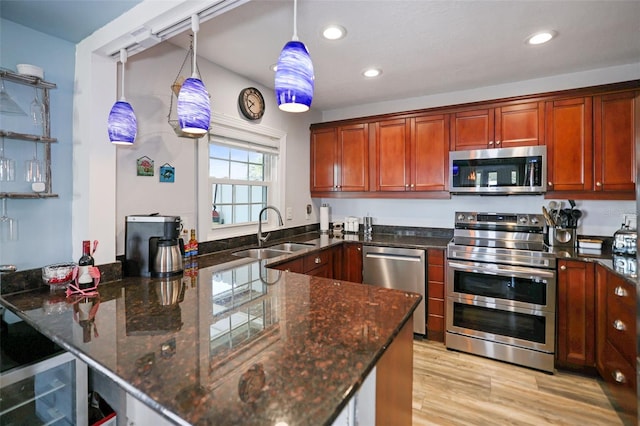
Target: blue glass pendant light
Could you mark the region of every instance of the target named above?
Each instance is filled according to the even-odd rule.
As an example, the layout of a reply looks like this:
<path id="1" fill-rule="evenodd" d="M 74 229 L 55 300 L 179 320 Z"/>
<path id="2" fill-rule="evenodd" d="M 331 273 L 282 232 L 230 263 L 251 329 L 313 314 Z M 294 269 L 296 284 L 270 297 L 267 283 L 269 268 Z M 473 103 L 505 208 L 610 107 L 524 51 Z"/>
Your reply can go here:
<path id="1" fill-rule="evenodd" d="M 303 112 L 308 111 L 312 102 L 314 87 L 314 74 L 313 65 L 308 51 L 305 45 L 298 40 L 297 31 L 297 0 L 294 0 L 294 29 L 292 40 L 286 43 L 280 54 L 275 75 L 275 93 L 278 105 L 281 110 L 288 112 Z"/>
<path id="2" fill-rule="evenodd" d="M 113 105 L 108 118 L 108 132 L 110 141 L 114 144 L 127 145 L 133 144 L 137 133 L 137 120 L 132 107 L 126 100 L 124 96 L 125 65 L 127 58 L 127 54 L 126 49 L 120 49 L 120 61 L 122 64 L 122 78 L 121 89 L 122 91 L 120 99 Z"/>
<path id="3" fill-rule="evenodd" d="M 209 95 L 197 72 L 196 60 L 197 50 L 197 33 L 199 29 L 199 19 L 198 15 L 192 15 L 193 47 L 193 69 L 192 76 L 184 81 L 178 95 L 177 104 L 177 112 L 179 124 L 183 132 L 195 135 L 203 135 L 208 132 L 210 124 L 210 117 L 211 111 Z"/>

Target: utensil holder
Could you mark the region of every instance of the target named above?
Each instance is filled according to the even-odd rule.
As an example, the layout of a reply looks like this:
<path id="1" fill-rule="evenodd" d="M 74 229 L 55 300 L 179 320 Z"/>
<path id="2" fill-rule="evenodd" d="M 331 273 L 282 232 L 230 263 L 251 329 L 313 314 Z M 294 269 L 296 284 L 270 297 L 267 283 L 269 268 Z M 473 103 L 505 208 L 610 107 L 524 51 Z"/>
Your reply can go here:
<path id="1" fill-rule="evenodd" d="M 575 248 L 577 243 L 577 239 L 576 228 L 548 227 L 547 234 L 546 233 L 547 239 L 546 243 L 552 247 Z"/>

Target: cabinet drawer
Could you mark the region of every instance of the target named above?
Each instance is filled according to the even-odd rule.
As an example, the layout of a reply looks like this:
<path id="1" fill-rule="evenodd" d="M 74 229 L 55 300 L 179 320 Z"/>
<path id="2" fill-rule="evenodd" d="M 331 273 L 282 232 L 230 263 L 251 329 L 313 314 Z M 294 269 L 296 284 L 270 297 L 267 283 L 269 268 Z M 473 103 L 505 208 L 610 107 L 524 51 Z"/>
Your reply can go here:
<path id="1" fill-rule="evenodd" d="M 444 316 L 444 300 L 435 299 L 429 298 L 428 301 L 428 311 L 427 311 L 429 315 L 442 316 Z"/>
<path id="2" fill-rule="evenodd" d="M 613 309 L 609 305 L 606 317 L 607 322 L 606 327 L 606 337 L 608 342 L 613 345 L 628 362 L 634 363 L 636 356 L 636 332 L 635 315 L 627 309 Z"/>
<path id="3" fill-rule="evenodd" d="M 631 365 L 608 341 L 605 345 L 604 358 L 604 372 L 603 377 L 606 382 L 616 386 L 617 387 L 622 387 L 632 389 L 635 393 L 636 385 L 636 373 L 632 363 Z"/>
<path id="4" fill-rule="evenodd" d="M 430 282 L 433 281 L 444 283 L 444 268 L 443 266 L 433 265 L 429 264 L 428 266 L 427 277 Z"/>
<path id="5" fill-rule="evenodd" d="M 290 272 L 303 273 L 303 258 L 299 258 L 294 260 L 289 261 L 273 266 L 274 269 L 277 269 Z"/>
<path id="6" fill-rule="evenodd" d="M 433 282 L 429 281 L 428 285 L 427 294 L 429 298 L 442 299 L 444 299 L 444 284 L 442 283 Z"/>
<path id="7" fill-rule="evenodd" d="M 429 248 L 427 257 L 428 263 L 429 265 L 440 266 L 442 267 L 444 262 L 444 250 L 430 249 Z"/>
<path id="8" fill-rule="evenodd" d="M 602 375 L 607 385 L 607 393 L 612 401 L 618 412 L 627 416 L 635 422 L 637 411 L 637 402 L 636 389 L 637 383 L 636 372 L 632 364 L 628 363 L 613 346 L 607 343 L 604 349 L 604 371 Z"/>
<path id="9" fill-rule="evenodd" d="M 610 273 L 607 283 L 607 308 L 609 312 L 616 312 L 621 309 L 627 310 L 635 315 L 636 305 L 636 295 L 634 286 L 629 283 L 625 280 Z"/>
<path id="10" fill-rule="evenodd" d="M 329 264 L 331 261 L 331 250 L 324 250 L 317 253 L 306 256 L 303 261 L 304 269 L 305 273 L 321 266 Z"/>

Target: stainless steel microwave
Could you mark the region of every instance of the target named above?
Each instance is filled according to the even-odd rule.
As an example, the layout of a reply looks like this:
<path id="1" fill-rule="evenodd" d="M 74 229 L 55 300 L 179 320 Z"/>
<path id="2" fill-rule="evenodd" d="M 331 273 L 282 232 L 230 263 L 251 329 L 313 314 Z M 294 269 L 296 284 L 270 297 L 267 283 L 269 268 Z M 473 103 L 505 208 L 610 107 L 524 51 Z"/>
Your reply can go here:
<path id="1" fill-rule="evenodd" d="M 465 151 L 451 151 L 449 155 L 449 177 L 450 193 L 455 194 L 501 195 L 524 194 L 538 194 L 546 192 L 546 176 L 547 172 L 546 151 L 546 146 L 525 147 L 469 150 Z"/>

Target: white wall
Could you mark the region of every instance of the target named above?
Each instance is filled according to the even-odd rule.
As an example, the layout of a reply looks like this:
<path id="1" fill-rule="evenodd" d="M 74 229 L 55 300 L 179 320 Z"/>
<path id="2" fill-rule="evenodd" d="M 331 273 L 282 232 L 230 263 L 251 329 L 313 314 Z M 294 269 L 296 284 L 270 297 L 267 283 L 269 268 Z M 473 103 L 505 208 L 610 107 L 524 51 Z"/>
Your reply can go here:
<path id="1" fill-rule="evenodd" d="M 126 67 L 125 96 L 134 108 L 138 121 L 138 135 L 132 147 L 117 147 L 116 186 L 116 249 L 118 254 L 124 254 L 125 215 L 157 212 L 167 215 L 179 215 L 183 220 L 185 228 L 196 228 L 196 163 L 196 140 L 177 137 L 167 121 L 171 96 L 170 88 L 188 52 L 169 43 L 165 42 L 129 58 Z M 202 79 L 210 93 L 213 112 L 241 120 L 237 104 L 238 95 L 241 89 L 251 86 L 257 87 L 263 94 L 266 104 L 265 114 L 256 124 L 287 132 L 287 162 L 286 166 L 287 175 L 282 213 L 285 207 L 292 207 L 293 219 L 286 221 L 285 226 L 290 227 L 317 222 L 317 208 L 308 220 L 305 216 L 306 204 L 312 203 L 309 188 L 309 123 L 321 120 L 319 111 L 300 114 L 283 113 L 278 109 L 272 90 L 240 76 L 200 58 L 198 64 Z M 154 160 L 155 177 L 136 177 L 136 159 L 145 155 Z M 165 162 L 176 168 L 175 183 L 159 183 L 158 170 Z M 190 75 L 190 66 L 186 65 L 183 74 Z M 172 118 L 176 120 L 175 103 Z"/>
<path id="2" fill-rule="evenodd" d="M 449 200 L 416 200 L 344 199 L 321 199 L 330 206 L 330 221 L 342 222 L 345 216 L 356 216 L 360 218 L 366 215 L 374 217 L 374 225 L 418 226 L 422 227 L 453 228 L 455 211 L 473 211 L 507 213 L 541 213 L 541 207 L 548 204 L 550 200 L 545 200 L 543 196 L 454 196 Z M 578 229 L 578 234 L 585 235 L 612 236 L 623 222 L 623 214 L 635 213 L 635 201 L 606 201 L 576 200 L 577 208 L 582 210 L 584 215 Z M 568 200 L 556 200 L 563 201 L 565 207 L 569 207 Z"/>

